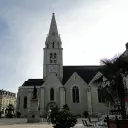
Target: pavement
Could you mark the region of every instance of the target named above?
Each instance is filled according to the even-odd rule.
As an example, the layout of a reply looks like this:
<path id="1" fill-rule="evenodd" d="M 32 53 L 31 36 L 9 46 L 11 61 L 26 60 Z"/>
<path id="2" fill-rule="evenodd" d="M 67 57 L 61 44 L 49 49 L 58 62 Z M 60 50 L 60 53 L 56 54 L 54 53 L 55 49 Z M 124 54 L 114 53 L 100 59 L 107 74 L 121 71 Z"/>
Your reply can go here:
<path id="1" fill-rule="evenodd" d="M 51 124 L 46 123 L 48 122 L 33 123 L 27 123 L 27 119 L 25 118 L 10 118 L 12 119 L 4 118 L 0 118 L 0 128 L 53 128 L 53 125 Z M 84 126 L 82 122 L 82 118 L 78 118 L 78 123 L 72 128 L 86 128 L 86 126 Z M 97 120 L 96 118 L 93 118 L 91 119 L 92 121 Z M 96 127 L 92 126 L 94 127 L 88 127 L 91 128 L 98 128 L 100 127 Z"/>

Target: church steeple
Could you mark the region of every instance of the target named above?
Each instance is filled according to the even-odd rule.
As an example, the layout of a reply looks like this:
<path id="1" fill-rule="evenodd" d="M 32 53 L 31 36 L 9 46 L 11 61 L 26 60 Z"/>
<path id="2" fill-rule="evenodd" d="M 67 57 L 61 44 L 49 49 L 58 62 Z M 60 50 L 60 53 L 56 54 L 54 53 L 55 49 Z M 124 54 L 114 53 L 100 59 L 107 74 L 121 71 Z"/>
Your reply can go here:
<path id="1" fill-rule="evenodd" d="M 61 81 L 63 78 L 63 56 L 62 58 L 63 49 L 61 44 L 62 44 L 60 36 L 58 32 L 55 16 L 54 12 L 52 15 L 52 16 L 49 32 L 46 39 L 45 43 L 44 54 L 44 60 L 43 75 L 43 79 L 46 80 L 49 75 L 54 73 Z"/>
<path id="2" fill-rule="evenodd" d="M 58 31 L 55 17 L 55 13 L 53 13 L 52 16 L 51 23 L 49 31 L 49 35 L 55 33 L 57 35 L 58 35 Z"/>
<path id="3" fill-rule="evenodd" d="M 55 17 L 55 13 L 53 13 L 52 16 L 50 27 L 49 32 L 46 39 L 45 44 L 46 46 L 44 47 L 49 48 L 61 48 L 61 43 L 60 34 L 59 36 L 58 31 Z M 53 47 L 54 46 L 56 47 Z"/>

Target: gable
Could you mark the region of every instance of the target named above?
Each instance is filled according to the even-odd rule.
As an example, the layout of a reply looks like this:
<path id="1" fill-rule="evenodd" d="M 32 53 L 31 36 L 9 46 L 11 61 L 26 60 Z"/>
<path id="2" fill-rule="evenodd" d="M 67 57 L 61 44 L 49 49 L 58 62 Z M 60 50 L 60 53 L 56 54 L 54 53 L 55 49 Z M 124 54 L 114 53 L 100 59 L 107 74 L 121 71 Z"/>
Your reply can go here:
<path id="1" fill-rule="evenodd" d="M 93 81 L 98 78 L 103 74 L 99 71 L 100 72 L 97 72 L 93 78 L 89 83 L 89 85 L 93 85 Z"/>
<path id="2" fill-rule="evenodd" d="M 43 85 L 45 87 L 63 87 L 62 83 L 61 82 L 57 76 L 55 76 L 57 75 L 53 73 L 51 74 L 50 74 L 46 80 Z"/>
<path id="3" fill-rule="evenodd" d="M 73 84 L 80 85 L 82 88 L 82 85 L 84 85 L 83 87 L 87 87 L 88 86 L 84 86 L 87 85 L 83 79 L 82 79 L 75 71 L 66 83 L 65 82 L 65 87 L 71 85 L 75 85 Z"/>
<path id="4" fill-rule="evenodd" d="M 70 77 L 71 77 L 74 72 L 76 72 L 87 84 L 91 81 L 98 71 L 98 70 L 100 66 L 63 66 L 63 78 L 62 83 L 65 84 Z"/>

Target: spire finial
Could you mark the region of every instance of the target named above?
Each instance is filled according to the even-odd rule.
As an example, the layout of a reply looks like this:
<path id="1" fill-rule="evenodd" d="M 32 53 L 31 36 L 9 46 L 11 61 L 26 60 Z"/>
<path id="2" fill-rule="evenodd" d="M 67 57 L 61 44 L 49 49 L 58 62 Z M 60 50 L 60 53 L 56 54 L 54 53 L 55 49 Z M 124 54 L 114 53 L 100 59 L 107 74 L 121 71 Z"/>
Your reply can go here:
<path id="1" fill-rule="evenodd" d="M 54 7 L 53 10 L 53 14 L 55 14 L 54 11 Z"/>
<path id="2" fill-rule="evenodd" d="M 49 33 L 52 33 L 53 31 L 57 34 L 58 34 L 57 25 L 56 24 L 55 13 L 52 13 L 51 25 L 50 26 Z"/>

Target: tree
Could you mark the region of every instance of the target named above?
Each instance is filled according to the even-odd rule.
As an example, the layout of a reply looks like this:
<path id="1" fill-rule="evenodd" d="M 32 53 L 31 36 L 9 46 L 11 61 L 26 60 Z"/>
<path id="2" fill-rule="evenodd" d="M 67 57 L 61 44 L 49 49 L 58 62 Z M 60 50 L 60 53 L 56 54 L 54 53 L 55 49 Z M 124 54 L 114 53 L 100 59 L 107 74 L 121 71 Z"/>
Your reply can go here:
<path id="1" fill-rule="evenodd" d="M 72 114 L 71 111 L 69 111 L 67 104 L 65 107 L 65 104 L 61 110 L 60 108 L 60 110 L 55 108 L 54 111 L 52 109 L 51 116 L 51 120 L 52 124 L 56 125 L 53 127 L 58 128 L 69 128 L 74 126 L 77 122 L 77 117 Z"/>
<path id="2" fill-rule="evenodd" d="M 67 104 L 63 105 L 63 108 L 62 109 L 66 110 L 70 110 Z"/>
<path id="3" fill-rule="evenodd" d="M 8 118 L 12 118 L 14 114 L 14 106 L 11 104 L 9 104 L 6 109 L 7 115 Z"/>
<path id="4" fill-rule="evenodd" d="M 128 74 L 128 58 L 126 56 L 122 55 L 118 55 L 110 59 L 102 59 L 101 62 L 101 67 L 99 69 L 102 75 L 101 75 L 93 81 L 93 84 L 97 86 L 100 90 L 100 96 L 103 97 L 103 98 L 106 103 L 111 105 L 111 106 L 115 105 L 115 102 L 119 102 L 121 107 L 121 112 L 123 120 L 124 119 L 126 118 L 125 101 L 125 96 L 126 84 L 125 80 Z"/>

